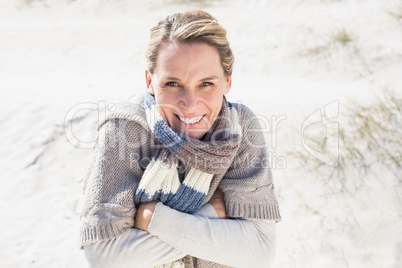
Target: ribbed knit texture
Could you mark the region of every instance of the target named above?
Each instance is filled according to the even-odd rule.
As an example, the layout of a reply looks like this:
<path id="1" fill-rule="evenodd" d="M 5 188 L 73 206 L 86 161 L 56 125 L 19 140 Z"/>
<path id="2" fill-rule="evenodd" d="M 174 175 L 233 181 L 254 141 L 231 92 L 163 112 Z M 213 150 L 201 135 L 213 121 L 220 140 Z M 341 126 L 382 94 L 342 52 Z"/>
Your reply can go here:
<path id="1" fill-rule="evenodd" d="M 179 133 L 173 129 L 165 122 L 160 113 L 159 107 L 155 101 L 154 95 L 146 94 L 145 101 L 147 120 L 148 125 L 154 136 L 163 146 L 160 152 L 156 154 L 147 167 L 141 180 L 134 198 L 136 205 L 158 199 L 160 201 L 171 208 L 181 212 L 192 213 L 200 209 L 206 199 L 214 173 L 221 173 L 227 170 L 238 149 L 240 142 L 241 127 L 239 126 L 237 112 L 231 105 L 228 105 L 225 96 L 223 99 L 222 107 L 218 116 L 210 130 L 210 133 L 217 133 L 212 141 L 208 140 L 197 140 Z M 178 171 L 178 159 L 188 165 L 188 171 L 182 184 L 180 182 Z M 229 159 L 224 165 L 219 165 L 218 167 L 210 166 L 211 163 L 219 162 L 222 157 Z M 184 267 L 184 263 L 178 263 L 177 261 L 170 264 L 166 264 L 161 267 Z M 189 161 L 194 156 L 198 157 L 197 161 Z"/>
<path id="2" fill-rule="evenodd" d="M 227 170 L 238 149 L 240 142 L 240 127 L 238 123 L 237 111 L 227 104 L 226 98 L 223 98 L 221 111 L 210 130 L 210 132 L 220 134 L 214 136 L 214 140 L 197 140 L 179 133 L 171 128 L 164 120 L 159 111 L 159 106 L 156 104 L 154 96 L 147 94 L 145 97 L 145 103 L 148 125 L 154 136 L 162 145 L 161 151 L 157 153 L 147 167 L 141 180 L 135 195 L 135 205 L 157 199 L 169 207 L 181 212 L 192 213 L 200 209 L 206 199 L 210 186 L 211 181 L 215 173 L 221 173 Z M 178 159 L 188 165 L 188 171 L 182 184 L 180 183 L 178 171 Z M 219 162 L 222 157 L 229 159 L 226 163 L 217 167 L 211 166 L 208 164 Z M 197 157 L 197 161 L 189 161 L 195 156 Z"/>
<path id="3" fill-rule="evenodd" d="M 144 102 L 145 96 L 141 95 L 119 104 L 113 112 L 109 112 L 99 124 L 99 138 L 94 151 L 93 160 L 84 183 L 84 199 L 81 217 L 81 247 L 91 243 L 116 237 L 134 226 L 134 220 L 136 209 L 134 198 L 144 175 L 150 165 L 161 152 L 161 143 L 152 133 L 147 121 Z M 233 158 L 220 157 L 217 161 L 206 164 L 207 168 L 218 172 L 214 174 L 207 187 L 201 187 L 206 196 L 201 203 L 207 203 L 218 187 L 225 193 L 226 209 L 228 216 L 238 218 L 280 220 L 280 214 L 274 191 L 274 187 L 269 166 L 267 153 L 261 127 L 255 115 L 244 105 L 234 103 L 227 106 L 237 111 L 233 116 L 237 119 L 242 135 L 240 144 Z M 187 169 L 177 171 L 179 175 L 184 173 L 189 180 L 197 180 L 191 182 L 192 186 L 197 188 L 198 177 L 190 174 L 191 169 L 197 161 L 194 153 L 181 155 L 180 147 L 177 151 L 177 158 L 185 160 Z M 185 267 L 224 267 L 207 261 L 188 256 L 184 259 Z M 167 184 L 169 189 L 180 189 L 184 183 L 179 185 L 176 179 L 173 184 Z M 227 149 L 221 141 L 221 148 L 214 153 L 218 154 Z M 210 139 L 214 133 L 207 133 L 203 139 Z M 223 127 L 230 130 L 230 124 Z M 225 166 L 226 161 L 230 164 Z"/>

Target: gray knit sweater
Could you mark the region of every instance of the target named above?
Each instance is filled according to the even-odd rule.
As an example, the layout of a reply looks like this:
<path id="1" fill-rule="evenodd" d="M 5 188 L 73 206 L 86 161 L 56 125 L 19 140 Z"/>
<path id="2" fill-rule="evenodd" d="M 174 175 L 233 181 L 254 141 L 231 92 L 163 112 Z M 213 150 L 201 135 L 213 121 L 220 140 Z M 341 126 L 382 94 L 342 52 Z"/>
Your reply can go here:
<path id="1" fill-rule="evenodd" d="M 153 137 L 147 124 L 143 102 L 145 96 L 137 95 L 126 102 L 119 104 L 115 110 L 108 113 L 98 126 L 99 136 L 94 152 L 94 157 L 84 184 L 84 202 L 81 217 L 82 222 L 81 231 L 81 243 L 82 247 L 91 243 L 111 239 L 121 235 L 134 226 L 134 219 L 136 211 L 134 203 L 134 195 L 144 172 L 156 151 L 156 147 L 160 144 Z M 224 190 L 227 215 L 233 218 L 280 220 L 279 208 L 275 196 L 273 183 L 264 139 L 258 120 L 249 108 L 240 104 L 233 104 L 239 115 L 239 121 L 243 132 L 241 144 L 238 152 L 229 169 L 220 174 L 216 174 L 212 180 L 206 203 L 218 187 Z M 192 263 L 199 263 L 198 267 L 209 267 L 208 262 L 194 258 Z"/>

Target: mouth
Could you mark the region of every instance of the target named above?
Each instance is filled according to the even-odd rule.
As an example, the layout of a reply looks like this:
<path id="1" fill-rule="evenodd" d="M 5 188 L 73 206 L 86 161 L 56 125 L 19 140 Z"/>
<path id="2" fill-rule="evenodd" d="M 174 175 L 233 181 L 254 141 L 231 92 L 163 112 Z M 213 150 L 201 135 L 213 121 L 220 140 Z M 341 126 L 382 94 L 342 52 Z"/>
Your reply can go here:
<path id="1" fill-rule="evenodd" d="M 204 116 L 204 115 L 192 117 L 188 118 L 182 117 L 178 115 L 176 115 L 179 120 L 185 124 L 192 125 L 196 124 L 200 122 Z"/>

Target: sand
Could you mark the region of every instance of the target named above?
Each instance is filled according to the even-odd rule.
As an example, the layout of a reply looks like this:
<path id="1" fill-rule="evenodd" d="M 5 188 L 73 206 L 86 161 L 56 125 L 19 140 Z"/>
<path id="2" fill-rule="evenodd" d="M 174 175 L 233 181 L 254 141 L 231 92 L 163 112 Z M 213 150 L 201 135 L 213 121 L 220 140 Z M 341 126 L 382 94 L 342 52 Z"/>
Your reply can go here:
<path id="1" fill-rule="evenodd" d="M 306 118 L 317 110 L 334 101 L 339 103 L 337 122 L 340 126 L 348 120 L 342 115 L 352 100 L 363 104 L 375 100 L 382 90 L 389 89 L 402 93 L 402 1 L 307 0 L 273 1 L 119 1 L 96 0 L 80 1 L 56 1 L 2 0 L 0 5 L 0 96 L 2 101 L 0 119 L 1 192 L 0 251 L 1 267 L 84 267 L 83 253 L 79 249 L 79 215 L 82 198 L 82 187 L 91 157 L 91 148 L 97 135 L 95 125 L 102 113 L 94 108 L 114 103 L 144 89 L 145 52 L 150 28 L 166 15 L 183 10 L 203 9 L 212 13 L 226 28 L 235 56 L 232 91 L 228 94 L 228 100 L 241 102 L 252 108 L 269 126 L 277 125 L 265 134 L 272 154 L 271 163 L 283 220 L 278 225 L 278 247 L 274 267 L 401 267 L 402 237 L 401 181 L 378 167 L 376 175 L 350 179 L 351 184 L 358 179 L 365 185 L 352 193 L 331 188 L 335 183 L 301 168 L 300 163 L 288 155 L 289 150 L 302 150 L 301 129 Z M 334 36 L 344 30 L 351 38 L 351 42 L 336 41 Z"/>

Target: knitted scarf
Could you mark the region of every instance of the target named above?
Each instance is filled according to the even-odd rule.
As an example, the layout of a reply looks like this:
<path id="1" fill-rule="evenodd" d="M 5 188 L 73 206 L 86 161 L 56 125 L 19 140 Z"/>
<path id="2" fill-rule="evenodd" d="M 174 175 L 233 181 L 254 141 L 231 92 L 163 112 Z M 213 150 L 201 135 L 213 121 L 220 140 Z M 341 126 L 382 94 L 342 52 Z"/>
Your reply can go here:
<path id="1" fill-rule="evenodd" d="M 159 107 L 156 103 L 154 96 L 147 94 L 145 98 L 145 104 L 147 121 L 152 133 L 161 145 L 144 172 L 134 198 L 136 205 L 157 199 L 169 207 L 182 212 L 191 213 L 197 211 L 204 203 L 208 193 L 211 181 L 214 175 L 226 171 L 230 166 L 239 147 L 241 138 L 241 128 L 238 122 L 238 115 L 236 111 L 224 96 L 221 110 L 212 127 L 201 140 L 195 139 L 180 133 L 170 127 L 163 119 L 159 111 Z M 184 180 L 180 183 L 178 168 L 180 161 L 187 167 Z"/>

